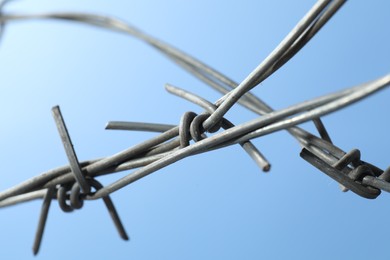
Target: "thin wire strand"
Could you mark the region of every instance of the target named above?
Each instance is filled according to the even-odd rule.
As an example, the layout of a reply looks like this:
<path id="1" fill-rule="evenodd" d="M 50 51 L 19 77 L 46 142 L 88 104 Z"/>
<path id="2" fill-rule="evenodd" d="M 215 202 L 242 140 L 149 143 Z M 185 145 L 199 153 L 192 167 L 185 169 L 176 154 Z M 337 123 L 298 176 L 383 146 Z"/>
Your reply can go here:
<path id="1" fill-rule="evenodd" d="M 186 147 L 176 151 L 122 178 L 98 191 L 93 197 L 97 199 L 107 195 L 132 183 L 158 170 L 193 154 L 207 150 L 219 145 L 226 143 L 235 138 L 245 136 L 236 140 L 239 142 L 246 141 L 264 135 L 265 133 L 271 133 L 283 129 L 323 116 L 357 101 L 385 87 L 389 86 L 390 80 L 390 74 L 372 83 L 360 91 L 353 93 L 330 102 L 324 105 L 318 106 L 318 101 L 326 100 L 335 95 L 333 94 L 309 101 L 301 103 L 285 109 L 271 113 L 243 124 L 236 126 Z M 272 127 L 266 128 L 268 124 L 290 115 L 312 109 L 293 118 L 290 118 L 280 123 L 273 123 Z M 259 129 L 263 127 L 267 129 L 261 133 Z M 248 134 L 253 131 L 257 132 L 255 135 Z"/>
<path id="2" fill-rule="evenodd" d="M 179 125 L 160 124 L 139 122 L 112 121 L 107 124 L 106 129 L 113 130 L 149 131 L 159 134 L 139 144 L 135 145 L 113 155 L 79 163 L 58 106 L 54 111 L 54 116 L 70 165 L 51 170 L 4 191 L 0 192 L 0 208 L 40 198 L 44 198 L 33 250 L 36 255 L 40 246 L 51 200 L 56 198 L 64 211 L 71 211 L 81 208 L 84 200 L 103 199 L 122 238 L 129 239 L 108 195 L 158 170 L 187 157 L 237 144 L 240 144 L 249 155 L 263 170 L 269 170 L 270 164 L 250 140 L 285 129 L 297 139 L 303 148 L 301 156 L 316 167 L 364 198 L 376 198 L 381 190 L 390 191 L 390 170 L 383 171 L 375 166 L 360 160 L 360 150 L 354 150 L 347 153 L 331 143 L 331 139 L 320 117 L 339 110 L 390 86 L 390 74 L 370 82 L 306 101 L 275 111 L 266 103 L 249 91 L 274 73 L 303 48 L 333 16 L 346 1 L 342 0 L 319 0 L 270 54 L 239 84 L 220 72 L 176 48 L 151 36 L 124 22 L 110 17 L 93 14 L 79 13 L 52 13 L 19 15 L 15 14 L 5 14 L 2 9 L 7 1 L 0 1 L 0 33 L 2 33 L 5 25 L 11 21 L 34 19 L 57 19 L 84 23 L 131 35 L 155 48 L 191 74 L 224 95 L 213 103 L 191 92 L 170 85 L 166 86 L 167 91 L 199 106 L 206 111 L 199 114 L 190 111 L 183 114 Z M 223 117 L 237 102 L 258 115 L 254 119 L 236 126 Z M 104 187 L 95 180 L 97 176 L 135 169 L 133 172 Z M 297 126 L 312 119 L 319 133 L 318 137 Z M 91 193 L 90 184 L 96 189 Z M 220 125 L 224 130 L 218 132 Z"/>

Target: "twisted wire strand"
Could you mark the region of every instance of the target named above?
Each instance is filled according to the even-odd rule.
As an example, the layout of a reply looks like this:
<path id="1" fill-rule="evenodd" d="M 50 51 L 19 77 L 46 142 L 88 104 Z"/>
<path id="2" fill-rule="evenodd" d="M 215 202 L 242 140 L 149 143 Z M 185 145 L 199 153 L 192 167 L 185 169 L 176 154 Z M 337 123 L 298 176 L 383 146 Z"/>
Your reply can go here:
<path id="1" fill-rule="evenodd" d="M 88 199 L 97 199 L 104 195 L 107 195 L 145 176 L 174 162 L 191 155 L 211 149 L 215 149 L 245 141 L 288 128 L 327 114 L 348 105 L 389 86 L 390 82 L 390 75 L 387 75 L 377 80 L 372 82 L 324 96 L 294 105 L 285 109 L 273 112 L 243 124 L 231 128 L 200 141 L 182 149 L 178 149 L 163 155 L 156 155 L 149 160 L 145 158 L 142 159 L 150 162 L 144 164 L 142 168 L 114 183 L 105 187 Z M 30 191 L 34 191 L 39 187 L 47 188 L 62 183 L 63 176 L 68 176 L 67 181 L 74 181 L 74 177 L 69 175 L 70 169 L 67 165 L 60 168 L 50 171 L 0 193 L 1 205 L 4 206 L 6 201 L 4 199 Z M 132 147 L 122 152 L 118 153 L 113 156 L 141 153 L 159 143 L 169 140 L 166 136 L 173 138 L 179 135 L 177 126 L 166 132 L 141 144 Z M 91 177 L 102 175 L 112 171 L 102 172 L 97 175 L 86 171 L 87 167 L 108 158 L 104 158 L 99 160 L 94 160 L 87 162 L 80 162 L 83 167 L 83 173 Z M 127 163 L 119 164 L 113 172 L 121 170 L 127 170 L 133 167 L 134 160 L 138 162 L 138 158 L 131 158 Z M 306 140 L 313 137 L 307 133 L 301 133 L 302 140 Z M 299 114 L 293 117 L 287 117 L 295 114 Z"/>
<path id="2" fill-rule="evenodd" d="M 10 188 L 0 193 L 0 208 L 37 199 L 44 199 L 33 249 L 34 254 L 38 253 L 51 200 L 57 199 L 61 209 L 66 212 L 82 208 L 84 200 L 103 199 L 121 237 L 127 241 L 128 237 L 108 195 L 158 170 L 187 157 L 237 144 L 241 145 L 251 158 L 265 171 L 270 170 L 270 164 L 264 156 L 253 144 L 250 140 L 282 130 L 286 130 L 296 139 L 303 149 L 301 153 L 302 158 L 343 185 L 345 191 L 349 189 L 364 198 L 376 198 L 382 190 L 390 192 L 390 168 L 385 171 L 360 160 L 360 151 L 354 150 L 347 153 L 333 144 L 329 135 L 320 118 L 325 115 L 330 114 L 384 89 L 390 85 L 390 74 L 366 83 L 306 101 L 276 111 L 249 91 L 255 87 L 279 69 L 303 48 L 343 5 L 347 1 L 341 0 L 319 0 L 265 60 L 258 65 L 242 82 L 238 83 L 211 67 L 170 45 L 142 32 L 135 27 L 115 18 L 93 14 L 78 13 L 6 14 L 2 11 L 7 0 L 0 2 L 0 35 L 8 23 L 19 20 L 40 19 L 55 19 L 79 22 L 130 35 L 150 45 L 165 55 L 191 74 L 224 95 L 213 103 L 202 97 L 183 89 L 167 84 L 166 91 L 200 106 L 205 111 L 199 114 L 189 111 L 184 113 L 178 125 L 157 124 L 153 123 L 113 121 L 107 124 L 106 129 L 117 130 L 148 131 L 160 133 L 152 138 L 108 157 L 79 162 L 73 147 L 64 121 L 58 107 L 53 107 L 53 114 L 69 161 L 68 165 L 48 171 Z M 236 126 L 223 116 L 237 103 L 258 115 L 255 119 Z M 104 187 L 96 181 L 97 176 L 135 169 L 133 172 Z M 308 121 L 313 121 L 319 133 L 319 137 L 297 126 Z"/>

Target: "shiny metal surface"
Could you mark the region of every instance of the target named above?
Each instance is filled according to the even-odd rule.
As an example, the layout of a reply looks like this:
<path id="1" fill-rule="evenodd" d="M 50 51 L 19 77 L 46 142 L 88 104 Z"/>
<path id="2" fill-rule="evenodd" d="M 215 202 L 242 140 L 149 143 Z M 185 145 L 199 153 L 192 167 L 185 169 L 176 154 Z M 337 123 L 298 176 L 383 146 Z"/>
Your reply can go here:
<path id="1" fill-rule="evenodd" d="M 341 184 L 345 191 L 350 190 L 363 198 L 373 199 L 380 195 L 381 191 L 390 192 L 390 168 L 384 171 L 369 163 L 360 160 L 360 150 L 353 150 L 347 153 L 332 143 L 331 138 L 320 118 L 341 109 L 390 86 L 390 74 L 363 84 L 296 104 L 280 110 L 273 110 L 269 105 L 249 91 L 267 78 L 281 67 L 300 51 L 345 2 L 340 0 L 319 0 L 265 60 L 240 83 L 235 82 L 221 73 L 198 60 L 172 46 L 160 41 L 117 19 L 101 15 L 78 13 L 55 13 L 22 15 L 0 12 L 0 34 L 8 23 L 18 20 L 45 19 L 58 19 L 83 23 L 127 34 L 137 38 L 158 50 L 196 77 L 224 95 L 213 103 L 202 97 L 183 89 L 170 85 L 166 85 L 166 91 L 197 105 L 206 110 L 200 114 L 190 111 L 183 112 L 179 126 L 157 123 L 112 121 L 108 123 L 106 129 L 133 131 L 149 131 L 160 133 L 152 138 L 108 157 L 79 162 L 75 152 L 59 106 L 53 107 L 53 115 L 70 164 L 41 174 L 0 193 L 0 208 L 37 199 L 44 199 L 33 249 L 34 254 L 38 253 L 43 234 L 51 200 L 57 200 L 61 209 L 66 213 L 82 208 L 84 201 L 102 198 L 120 235 L 125 240 L 129 239 L 109 195 L 146 176 L 187 157 L 233 145 L 239 144 L 263 171 L 270 171 L 271 164 L 250 140 L 282 130 L 286 130 L 296 139 L 302 148 L 301 157 L 318 169 Z M 237 103 L 259 115 L 254 119 L 236 126 L 223 116 Z M 102 175 L 112 174 L 131 169 L 136 169 L 131 173 L 103 187 L 96 179 Z M 307 121 L 313 121 L 319 133 L 318 137 L 298 126 Z M 8 1 L 2 1 L 1 8 Z"/>

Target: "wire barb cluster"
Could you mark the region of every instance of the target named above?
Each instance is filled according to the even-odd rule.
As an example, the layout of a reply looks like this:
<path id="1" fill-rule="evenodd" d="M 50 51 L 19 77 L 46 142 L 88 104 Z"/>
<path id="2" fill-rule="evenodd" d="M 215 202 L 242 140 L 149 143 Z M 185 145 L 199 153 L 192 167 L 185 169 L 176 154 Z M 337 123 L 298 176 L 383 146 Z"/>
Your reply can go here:
<path id="1" fill-rule="evenodd" d="M 34 253 L 38 252 L 51 202 L 56 199 L 64 212 L 71 212 L 82 207 L 85 200 L 103 199 L 117 229 L 121 237 L 127 241 L 128 237 L 109 195 L 114 192 L 162 168 L 187 157 L 232 145 L 239 144 L 263 171 L 270 171 L 270 163 L 250 140 L 281 130 L 285 130 L 298 141 L 302 148 L 301 157 L 314 166 L 341 184 L 344 191 L 349 190 L 365 198 L 374 199 L 384 190 L 390 193 L 390 168 L 385 171 L 360 159 L 360 151 L 356 150 L 346 153 L 332 143 L 331 139 L 320 117 L 331 113 L 358 101 L 390 85 L 390 74 L 376 80 L 313 99 L 276 111 L 249 91 L 275 72 L 304 47 L 346 1 L 340 0 L 319 0 L 295 27 L 265 60 L 240 83 L 235 82 L 221 73 L 183 52 L 140 31 L 134 27 L 114 18 L 92 14 L 72 13 L 56 13 L 17 15 L 0 12 L 0 29 L 15 20 L 42 19 L 59 19 L 84 23 L 103 28 L 128 34 L 141 40 L 158 50 L 196 77 L 224 95 L 213 103 L 202 97 L 183 89 L 167 84 L 165 89 L 170 93 L 200 106 L 205 111 L 198 114 L 191 111 L 183 113 L 178 126 L 172 125 L 132 122 L 108 122 L 106 129 L 148 131 L 159 132 L 155 137 L 108 157 L 79 162 L 59 107 L 53 107 L 53 115 L 70 165 L 51 170 L 4 191 L 0 192 L 0 208 L 36 199 L 43 199 L 41 214 L 33 249 Z M 240 104 L 258 115 L 255 119 L 239 125 L 235 125 L 223 116 L 236 104 Z M 104 187 L 95 179 L 100 176 L 136 168 L 136 170 L 122 178 Z M 319 133 L 319 137 L 297 126 L 306 121 L 313 121 Z"/>

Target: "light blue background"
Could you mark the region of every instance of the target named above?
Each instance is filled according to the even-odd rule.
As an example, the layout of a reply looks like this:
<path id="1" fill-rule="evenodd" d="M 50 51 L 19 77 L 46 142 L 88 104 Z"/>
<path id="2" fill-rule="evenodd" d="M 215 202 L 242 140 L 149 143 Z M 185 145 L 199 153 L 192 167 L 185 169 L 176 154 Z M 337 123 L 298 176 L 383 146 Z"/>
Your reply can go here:
<path id="1" fill-rule="evenodd" d="M 239 146 L 184 159 L 113 194 L 112 198 L 131 238 L 129 242 L 120 241 L 102 201 L 86 202 L 82 210 L 69 214 L 63 213 L 54 201 L 52 206 L 38 259 L 376 259 L 388 259 L 390 196 L 384 193 L 375 200 L 366 200 L 350 192 L 342 193 L 335 182 L 298 157 L 301 147 L 285 131 L 253 141 L 272 163 L 271 173 L 263 174 Z M 8 23 L 0 47 L 0 159 L 0 190 L 5 189 L 47 170 L 66 164 L 67 160 L 50 111 L 52 105 L 60 105 L 79 158 L 83 160 L 110 155 L 149 138 L 155 134 L 104 130 L 105 123 L 111 120 L 137 121 L 176 124 L 185 111 L 202 112 L 200 108 L 165 93 L 164 83 L 172 83 L 214 101 L 221 96 L 189 75 L 152 48 L 128 36 L 70 22 L 56 21 L 29 21 Z M 140 1 L 57 1 L 42 0 L 38 1 L 16 1 L 5 8 L 5 12 L 84 11 L 116 16 L 189 53 L 238 81 L 243 80 L 270 52 L 311 7 L 316 1 Z M 349 1 L 305 48 L 285 66 L 255 89 L 254 93 L 277 109 L 324 94 L 374 79 L 390 72 L 390 1 Z M 323 118 L 334 142 L 345 151 L 359 147 L 363 159 L 384 169 L 390 164 L 389 105 L 390 90 L 386 90 L 344 110 Z M 33 259 L 31 249 L 42 201 L 35 201 L 0 210 L 0 259 Z M 237 106 L 226 116 L 236 124 L 252 119 L 254 114 Z M 128 172 L 98 179 L 107 184 Z M 315 131 L 310 123 L 303 127 Z"/>

